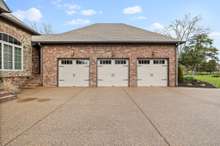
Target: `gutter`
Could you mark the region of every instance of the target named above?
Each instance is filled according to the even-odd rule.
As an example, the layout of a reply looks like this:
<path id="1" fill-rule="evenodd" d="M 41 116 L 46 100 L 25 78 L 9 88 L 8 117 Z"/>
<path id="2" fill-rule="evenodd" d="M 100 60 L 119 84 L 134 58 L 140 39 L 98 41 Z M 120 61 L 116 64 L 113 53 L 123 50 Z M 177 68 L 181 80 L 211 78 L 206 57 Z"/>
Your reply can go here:
<path id="1" fill-rule="evenodd" d="M 179 44 L 178 45 L 182 43 L 180 42 L 174 42 L 170 41 L 172 42 L 166 41 L 168 42 L 164 41 L 152 42 L 148 41 L 150 42 L 144 41 L 33 41 L 32 39 L 32 43 L 34 44 L 41 43 L 43 45 L 48 44 L 46 45 L 59 44 L 98 44 L 96 43 L 101 44 L 166 44 L 175 45 Z"/>

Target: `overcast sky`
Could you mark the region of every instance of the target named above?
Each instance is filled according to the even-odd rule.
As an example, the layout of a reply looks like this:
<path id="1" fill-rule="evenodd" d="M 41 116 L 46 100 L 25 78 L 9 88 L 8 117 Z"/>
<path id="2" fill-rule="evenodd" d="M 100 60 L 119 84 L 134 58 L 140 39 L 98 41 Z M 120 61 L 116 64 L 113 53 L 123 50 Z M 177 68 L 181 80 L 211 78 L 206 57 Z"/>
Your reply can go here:
<path id="1" fill-rule="evenodd" d="M 87 25 L 94 23 L 103 23 L 101 22 L 110 23 L 125 23 L 133 25 L 147 29 L 153 31 L 159 31 L 169 24 L 177 18 L 181 18 L 186 14 L 198 15 L 202 17 L 203 20 L 201 24 L 206 27 L 210 28 L 210 35 L 213 39 L 216 47 L 220 48 L 220 1 L 218 0 L 6 0 L 7 4 L 14 13 L 14 14 L 25 22 L 29 24 L 34 22 L 37 23 L 47 23 L 52 25 L 55 32 L 63 32 Z"/>

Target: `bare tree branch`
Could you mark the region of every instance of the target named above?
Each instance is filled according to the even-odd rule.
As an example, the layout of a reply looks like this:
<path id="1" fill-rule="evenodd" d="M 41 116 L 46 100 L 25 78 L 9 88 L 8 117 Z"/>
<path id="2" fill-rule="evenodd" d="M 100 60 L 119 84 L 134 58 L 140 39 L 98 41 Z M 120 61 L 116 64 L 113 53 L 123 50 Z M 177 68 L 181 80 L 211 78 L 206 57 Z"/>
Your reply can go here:
<path id="1" fill-rule="evenodd" d="M 165 29 L 165 33 L 169 36 L 173 37 L 179 40 L 180 41 L 186 41 L 186 43 L 179 47 L 179 53 L 181 53 L 192 37 L 199 34 L 203 34 L 208 33 L 208 29 L 201 26 L 200 27 L 200 23 L 202 19 L 200 16 L 196 16 L 192 17 L 191 14 L 188 14 L 183 17 L 184 18 L 178 19 L 177 19 L 170 25 Z"/>
<path id="2" fill-rule="evenodd" d="M 54 32 L 52 26 L 52 25 L 44 23 L 40 24 L 34 23 L 32 23 L 30 24 L 31 28 L 32 28 L 36 31 L 42 34 L 53 34 Z"/>

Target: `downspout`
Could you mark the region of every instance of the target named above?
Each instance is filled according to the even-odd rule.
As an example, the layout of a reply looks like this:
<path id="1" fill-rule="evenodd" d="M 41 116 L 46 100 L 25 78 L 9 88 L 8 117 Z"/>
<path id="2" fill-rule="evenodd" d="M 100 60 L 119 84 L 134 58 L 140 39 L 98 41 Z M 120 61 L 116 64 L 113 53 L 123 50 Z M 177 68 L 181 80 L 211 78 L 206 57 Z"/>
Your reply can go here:
<path id="1" fill-rule="evenodd" d="M 40 74 L 41 78 L 40 76 L 41 80 L 41 82 L 43 86 L 43 56 L 41 43 L 38 43 L 38 45 L 40 48 Z"/>

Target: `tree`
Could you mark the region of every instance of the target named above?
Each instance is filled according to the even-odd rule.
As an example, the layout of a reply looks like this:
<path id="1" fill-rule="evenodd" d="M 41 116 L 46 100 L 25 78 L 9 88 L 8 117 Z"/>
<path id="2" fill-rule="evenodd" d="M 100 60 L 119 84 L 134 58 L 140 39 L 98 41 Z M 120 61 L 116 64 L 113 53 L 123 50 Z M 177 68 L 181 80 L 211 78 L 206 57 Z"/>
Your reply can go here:
<path id="1" fill-rule="evenodd" d="M 208 29 L 205 28 L 201 26 L 200 25 L 201 19 L 202 21 L 201 17 L 197 16 L 193 16 L 192 18 L 191 14 L 188 14 L 183 17 L 184 18 L 178 19 L 177 19 L 165 29 L 165 34 L 167 34 L 167 35 L 175 38 L 180 41 L 185 41 L 186 43 L 182 45 L 179 46 L 179 54 L 180 56 L 182 52 L 184 52 L 185 47 L 189 42 L 192 37 L 196 35 L 203 34 L 208 32 Z"/>
<path id="2" fill-rule="evenodd" d="M 52 34 L 53 32 L 52 26 L 49 24 L 47 24 L 43 23 L 42 26 L 42 33 L 47 34 Z"/>
<path id="3" fill-rule="evenodd" d="M 54 32 L 52 26 L 52 25 L 44 23 L 43 23 L 40 25 L 36 23 L 31 23 L 31 27 L 36 31 L 42 34 L 53 34 Z"/>
<path id="4" fill-rule="evenodd" d="M 190 45 L 185 46 L 184 50 L 185 51 L 181 53 L 180 59 L 180 63 L 187 67 L 189 69 L 193 71 L 193 73 L 197 71 L 199 71 L 198 70 L 202 63 L 206 62 L 208 60 L 215 60 L 217 63 L 218 59 L 218 56 L 217 58 L 218 52 L 218 50 L 214 47 L 213 46 L 213 40 L 209 38 L 207 34 L 200 34 L 195 36 L 194 36 L 190 39 L 189 44 Z"/>
<path id="5" fill-rule="evenodd" d="M 207 72 L 211 73 L 217 71 L 217 68 L 218 64 L 216 60 L 210 60 L 207 62 L 202 63 L 201 68 L 200 66 L 200 71 L 203 72 Z"/>

